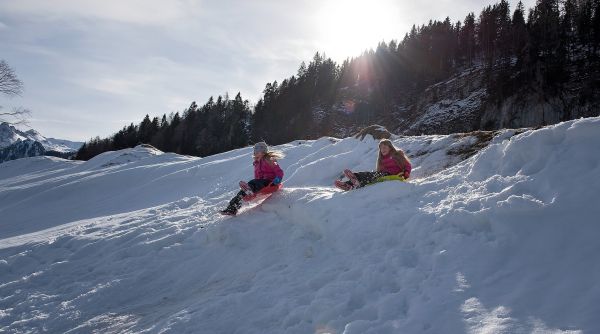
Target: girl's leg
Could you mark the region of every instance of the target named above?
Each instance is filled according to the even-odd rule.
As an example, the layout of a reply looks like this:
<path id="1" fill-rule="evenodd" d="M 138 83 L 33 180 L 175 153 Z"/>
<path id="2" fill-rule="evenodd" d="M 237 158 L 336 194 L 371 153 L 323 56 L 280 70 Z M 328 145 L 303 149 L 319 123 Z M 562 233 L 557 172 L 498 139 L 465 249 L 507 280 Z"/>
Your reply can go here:
<path id="1" fill-rule="evenodd" d="M 235 215 L 242 205 L 242 198 L 247 195 L 244 190 L 240 190 L 231 200 L 227 208 L 221 212 Z M 261 189 L 268 185 L 270 182 L 269 180 L 259 179 L 255 179 L 248 182 L 248 184 L 253 192 L 257 192 Z"/>
<path id="2" fill-rule="evenodd" d="M 241 208 L 242 204 L 242 198 L 247 194 L 242 190 L 240 190 L 230 201 L 228 206 L 223 212 L 227 213 L 236 214 L 239 209 Z"/>
<path id="3" fill-rule="evenodd" d="M 250 181 L 249 180 L 248 184 L 251 188 L 253 192 L 257 192 L 268 185 L 269 185 L 270 181 L 265 179 L 254 179 Z"/>
<path id="4" fill-rule="evenodd" d="M 372 183 L 379 177 L 388 175 L 388 173 L 384 172 L 356 172 L 358 173 L 354 173 L 355 177 L 359 180 L 360 186 L 358 187 L 362 187 Z"/>
<path id="5" fill-rule="evenodd" d="M 226 209 L 221 212 L 231 214 L 236 214 L 238 210 L 242 207 L 242 199 L 246 194 L 245 190 L 240 190 L 229 202 L 229 204 Z M 257 192 L 271 183 L 271 181 L 267 180 L 256 179 L 248 181 L 248 185 L 253 192 Z"/>

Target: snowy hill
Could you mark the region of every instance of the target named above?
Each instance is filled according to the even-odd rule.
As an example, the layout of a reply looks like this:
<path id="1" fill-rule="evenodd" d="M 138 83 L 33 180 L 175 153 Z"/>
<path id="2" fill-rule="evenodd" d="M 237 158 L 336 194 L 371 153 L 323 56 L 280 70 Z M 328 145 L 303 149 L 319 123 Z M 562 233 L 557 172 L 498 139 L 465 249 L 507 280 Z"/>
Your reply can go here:
<path id="1" fill-rule="evenodd" d="M 84 144 L 81 142 L 76 142 L 65 140 L 50 138 L 46 138 L 36 131 L 32 129 L 26 131 L 22 131 L 3 121 L 0 125 L 0 156 L 11 157 L 10 159 L 0 159 L 0 162 L 26 157 L 43 155 L 47 152 L 55 152 L 58 154 L 66 154 L 70 152 L 75 152 Z M 23 155 L 15 155 L 15 152 L 23 152 Z M 37 145 L 33 144 L 35 142 L 39 143 Z M 35 146 L 35 150 L 30 149 Z M 41 151 L 40 147 L 44 149 Z"/>
<path id="2" fill-rule="evenodd" d="M 387 182 L 345 193 L 329 186 L 343 168 L 373 169 L 377 145 L 375 140 L 322 138 L 315 141 L 296 141 L 276 147 L 288 155 L 280 163 L 286 174 L 284 189 L 257 207 L 247 208 L 234 218 L 216 215 L 234 193 L 237 181 L 252 176 L 251 148 L 240 149 L 201 159 L 160 152 L 148 146 L 104 153 L 84 163 L 43 156 L 0 164 L 0 331 L 11 333 L 47 332 L 68 333 L 461 333 L 599 333 L 600 285 L 598 198 L 600 191 L 600 118 L 589 118 L 522 133 L 509 130 L 489 135 L 468 135 L 397 137 L 393 141 L 409 153 L 415 167 L 410 183 Z"/>

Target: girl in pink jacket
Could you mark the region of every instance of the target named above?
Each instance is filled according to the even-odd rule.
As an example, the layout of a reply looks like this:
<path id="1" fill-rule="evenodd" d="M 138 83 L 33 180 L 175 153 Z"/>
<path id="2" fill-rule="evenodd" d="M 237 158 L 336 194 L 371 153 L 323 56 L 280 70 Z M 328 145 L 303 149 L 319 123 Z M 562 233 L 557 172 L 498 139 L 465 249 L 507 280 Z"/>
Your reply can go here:
<path id="1" fill-rule="evenodd" d="M 263 188 L 269 185 L 278 185 L 282 180 L 284 173 L 277 163 L 277 159 L 283 158 L 283 154 L 275 151 L 269 151 L 266 142 L 259 142 L 254 145 L 254 159 L 253 163 L 254 169 L 254 178 L 247 183 L 240 180 L 240 187 L 241 189 L 231 201 L 226 209 L 221 211 L 222 214 L 231 215 L 235 215 L 241 206 L 243 197 L 259 191 Z"/>
<path id="2" fill-rule="evenodd" d="M 348 177 L 349 181 L 343 182 L 339 180 L 336 180 L 335 184 L 339 189 L 348 190 L 365 186 L 376 181 L 379 177 L 391 175 L 401 175 L 405 180 L 409 178 L 412 167 L 408 158 L 404 152 L 400 149 L 395 148 L 392 142 L 387 139 L 382 139 L 379 144 L 379 152 L 376 167 L 376 171 L 366 172 L 360 172 L 354 173 L 348 169 L 343 172 Z"/>

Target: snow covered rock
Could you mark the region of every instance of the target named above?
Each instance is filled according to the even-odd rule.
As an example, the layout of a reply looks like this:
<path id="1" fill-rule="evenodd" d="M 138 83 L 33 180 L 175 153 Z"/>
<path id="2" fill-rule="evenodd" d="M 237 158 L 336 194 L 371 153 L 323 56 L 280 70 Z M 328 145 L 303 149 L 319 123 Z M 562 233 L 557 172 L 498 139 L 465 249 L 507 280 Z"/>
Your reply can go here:
<path id="1" fill-rule="evenodd" d="M 354 137 L 363 140 L 367 135 L 371 135 L 374 139 L 389 139 L 392 135 L 386 128 L 380 125 L 372 125 L 370 126 L 365 128 L 355 135 Z"/>
<path id="2" fill-rule="evenodd" d="M 45 150 L 43 146 L 38 142 L 27 139 L 23 141 L 19 140 L 13 144 L 6 147 L 0 150 L 0 163 L 7 161 L 21 158 L 28 157 L 40 156 L 45 154 Z"/>

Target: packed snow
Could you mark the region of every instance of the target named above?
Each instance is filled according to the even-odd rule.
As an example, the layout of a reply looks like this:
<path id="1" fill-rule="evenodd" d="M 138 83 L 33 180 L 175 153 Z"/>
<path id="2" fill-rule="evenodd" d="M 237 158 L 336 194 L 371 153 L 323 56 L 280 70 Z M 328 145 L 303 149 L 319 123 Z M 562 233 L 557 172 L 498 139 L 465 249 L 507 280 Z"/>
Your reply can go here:
<path id="1" fill-rule="evenodd" d="M 251 147 L 203 158 L 164 153 L 147 146 L 105 153 L 85 163 L 41 156 L 0 164 L 0 332 L 19 333 L 457 333 L 600 333 L 600 241 L 598 196 L 600 192 L 600 118 L 588 118 L 521 133 L 508 130 L 497 134 L 488 145 L 472 156 L 457 154 L 479 139 L 468 135 L 393 137 L 394 143 L 409 153 L 414 167 L 410 182 L 387 181 L 346 193 L 330 186 L 343 169 L 370 170 L 375 166 L 377 140 L 323 138 L 312 141 L 296 141 L 275 147 L 287 155 L 279 162 L 286 174 L 284 189 L 257 205 L 247 206 L 236 218 L 217 215 L 235 193 L 237 182 L 252 178 Z"/>

